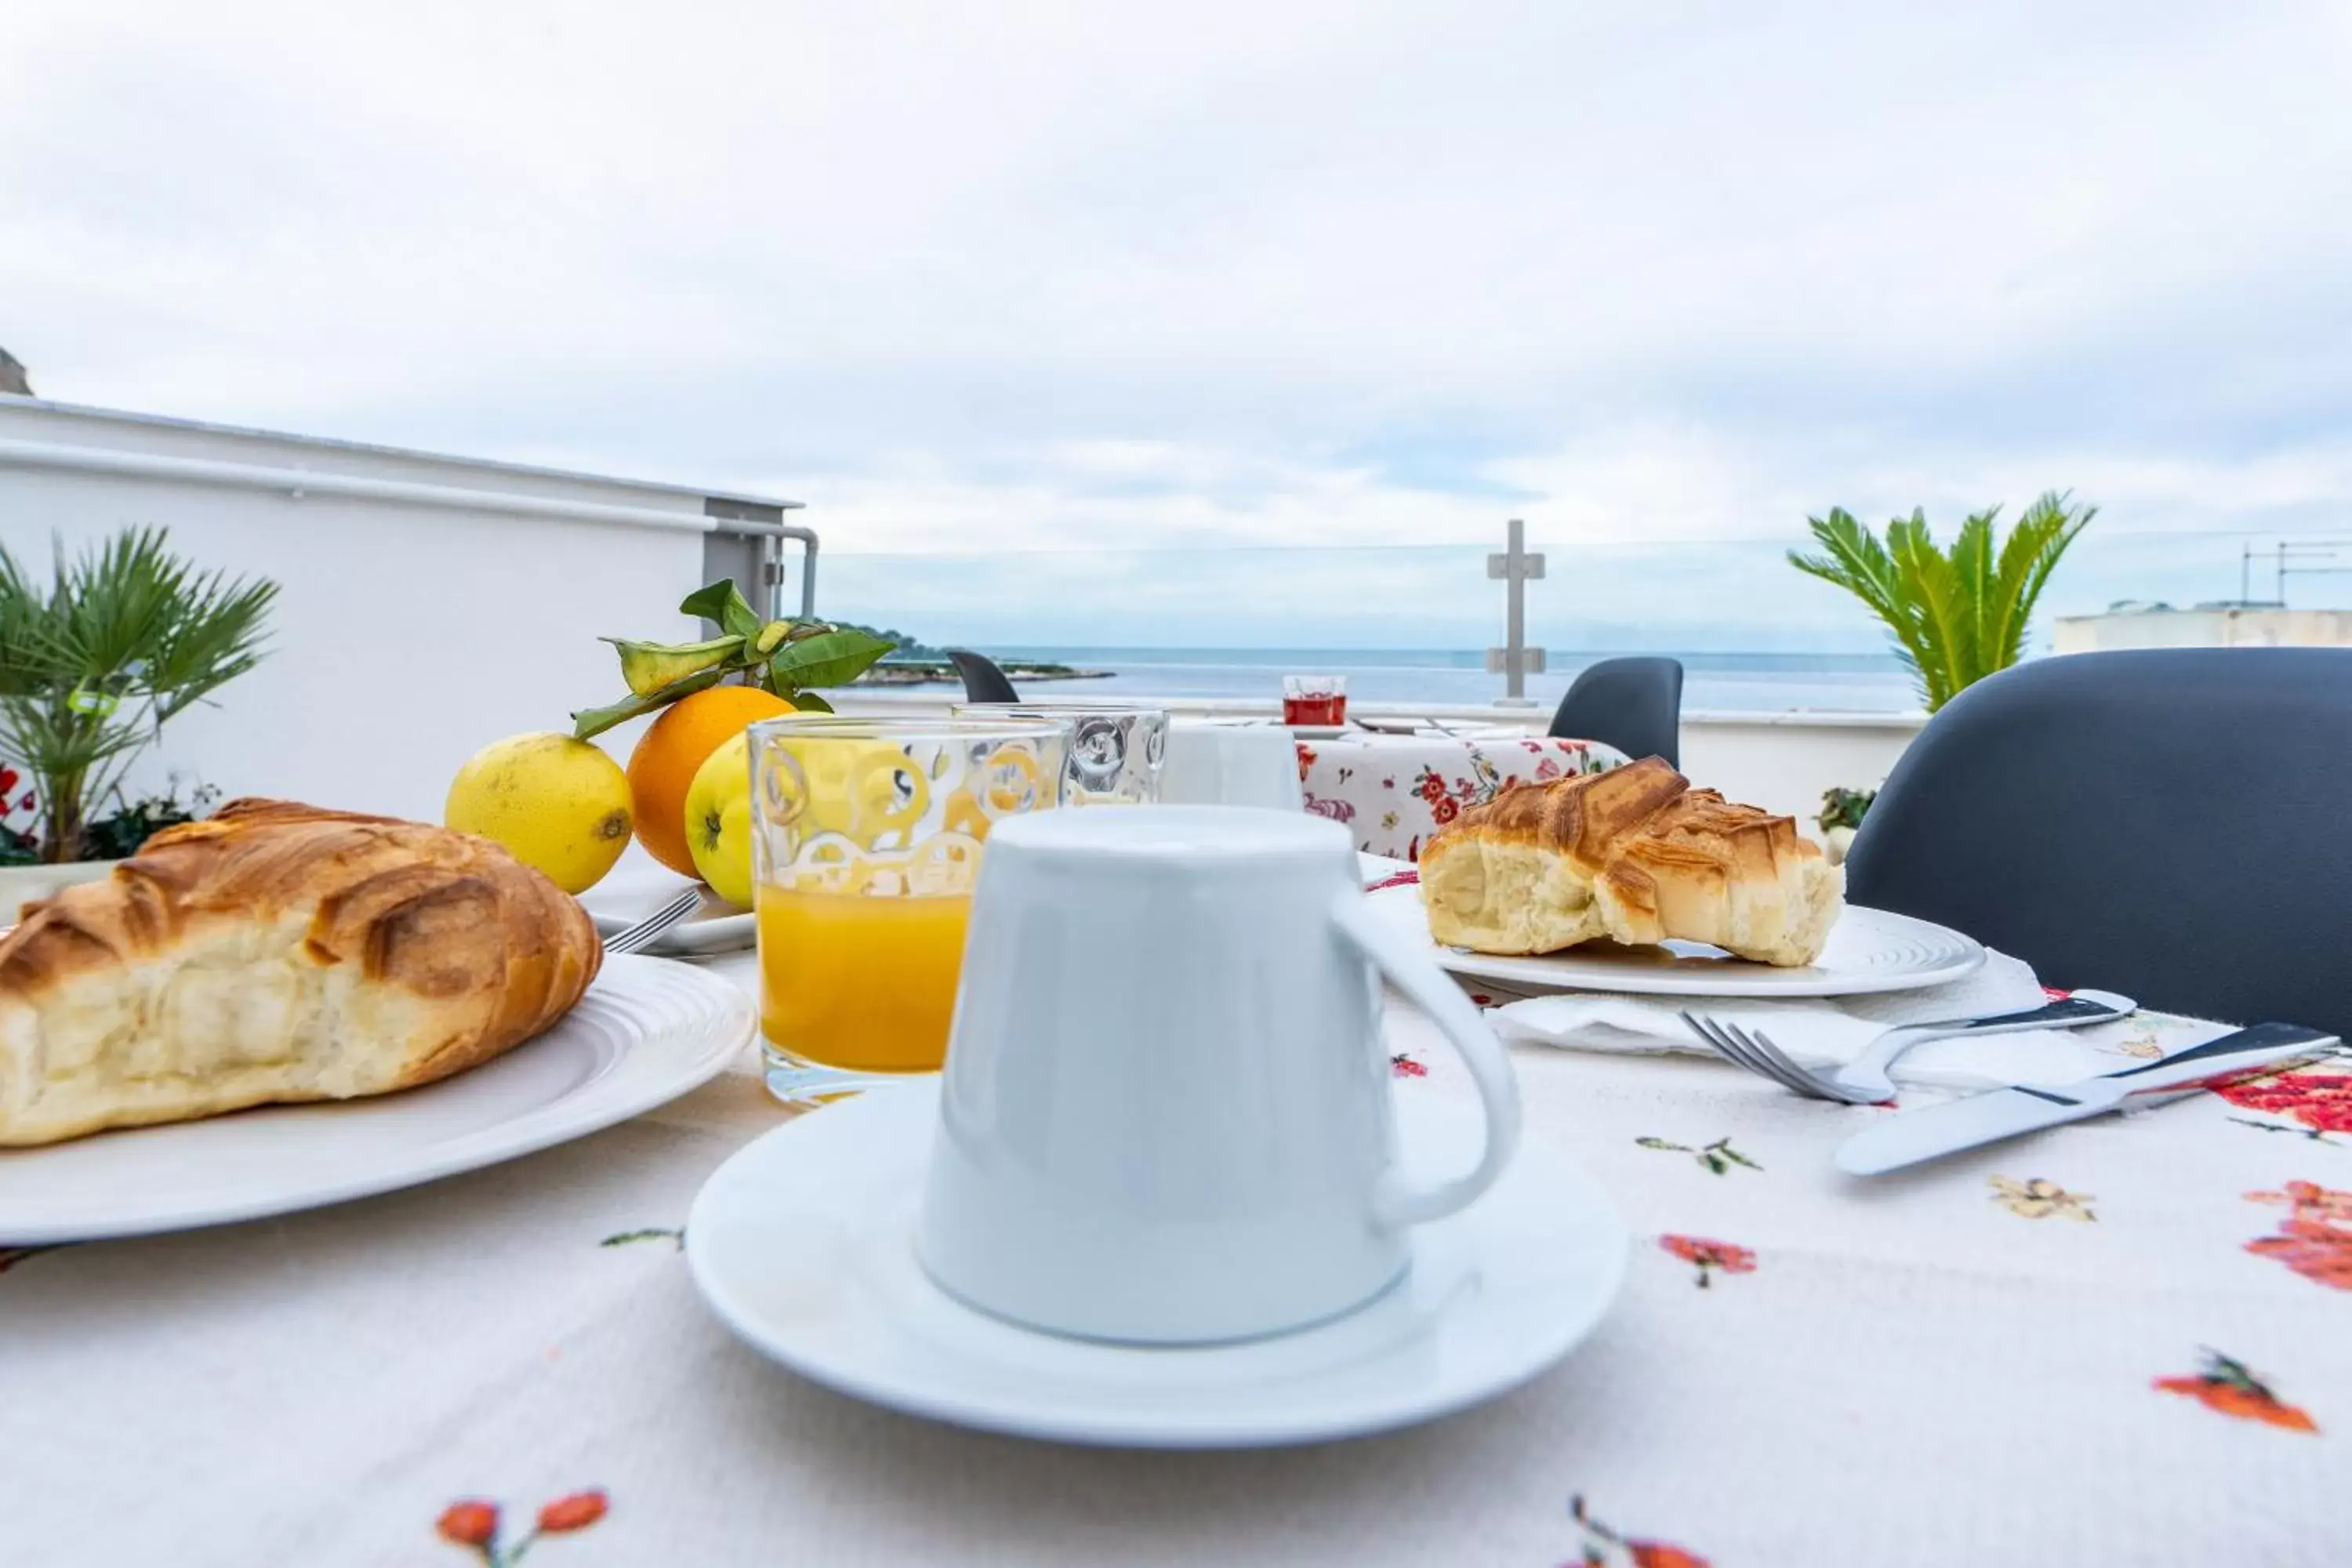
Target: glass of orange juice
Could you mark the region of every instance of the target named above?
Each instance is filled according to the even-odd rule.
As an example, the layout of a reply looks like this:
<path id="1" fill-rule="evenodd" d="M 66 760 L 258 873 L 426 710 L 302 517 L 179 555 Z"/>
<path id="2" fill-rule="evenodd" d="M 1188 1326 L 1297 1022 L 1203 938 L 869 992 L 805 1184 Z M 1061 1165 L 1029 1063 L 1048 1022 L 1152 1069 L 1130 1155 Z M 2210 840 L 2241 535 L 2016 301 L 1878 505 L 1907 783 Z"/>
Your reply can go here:
<path id="1" fill-rule="evenodd" d="M 810 1104 L 887 1076 L 937 1071 L 942 1067 L 961 970 L 971 895 L 990 827 L 1003 817 L 1059 805 L 1066 767 L 1066 727 L 1054 721 L 1017 718 L 924 720 L 807 715 L 787 716 L 751 726 L 754 871 L 762 1028 L 770 1089 L 788 1103 Z"/>

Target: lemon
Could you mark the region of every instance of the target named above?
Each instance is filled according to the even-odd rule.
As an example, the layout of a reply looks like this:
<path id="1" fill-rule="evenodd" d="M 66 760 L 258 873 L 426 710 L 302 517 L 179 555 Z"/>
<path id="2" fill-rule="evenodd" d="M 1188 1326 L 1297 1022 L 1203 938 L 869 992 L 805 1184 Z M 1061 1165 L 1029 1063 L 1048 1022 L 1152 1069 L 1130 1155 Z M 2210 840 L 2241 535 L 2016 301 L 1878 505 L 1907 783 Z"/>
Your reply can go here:
<path id="1" fill-rule="evenodd" d="M 596 745 L 558 732 L 536 732 L 509 737 L 482 748 L 461 767 L 449 790 L 444 812 L 446 826 L 490 838 L 572 895 L 584 892 L 607 873 L 628 845 L 632 826 L 632 803 L 627 779 L 620 766 Z"/>
<path id="2" fill-rule="evenodd" d="M 685 797 L 685 824 L 688 846 L 697 871 L 720 899 L 747 910 L 752 906 L 751 806 L 748 733 L 739 733 L 718 746 L 698 767 Z"/>
<path id="3" fill-rule="evenodd" d="M 883 742 L 800 739 L 783 743 L 802 788 L 786 792 L 796 802 L 789 813 L 803 846 L 811 838 L 841 835 L 863 849 L 885 835 L 904 834 L 921 821 L 930 795 L 927 782 L 912 771 L 899 747 Z M 740 732 L 719 745 L 699 765 L 687 792 L 684 816 L 687 844 L 697 871 L 719 898 L 746 909 L 753 904 L 753 799 L 750 764 L 750 735 Z"/>

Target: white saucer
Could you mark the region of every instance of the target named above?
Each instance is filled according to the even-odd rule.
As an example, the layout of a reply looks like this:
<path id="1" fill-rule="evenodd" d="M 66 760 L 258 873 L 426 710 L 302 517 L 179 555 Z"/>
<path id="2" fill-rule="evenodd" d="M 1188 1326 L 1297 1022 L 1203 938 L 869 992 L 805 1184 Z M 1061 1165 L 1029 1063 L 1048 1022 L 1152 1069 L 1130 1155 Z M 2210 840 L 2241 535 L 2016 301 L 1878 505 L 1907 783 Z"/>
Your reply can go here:
<path id="1" fill-rule="evenodd" d="M 1832 927 L 1820 957 L 1812 965 L 1780 967 L 1748 961 L 1706 944 L 1672 941 L 1656 947 L 1622 947 L 1602 942 L 1541 955 L 1496 955 L 1439 945 L 1430 939 L 1419 886 L 1402 885 L 1370 894 L 1385 916 L 1428 940 L 1433 960 L 1456 974 L 1497 981 L 1524 991 L 1592 990 L 1650 994 L 1732 997 L 1825 997 L 1899 992 L 1940 984 L 1966 976 L 1986 963 L 1986 950 L 1973 939 L 1939 925 L 1883 910 L 1848 904 Z"/>
<path id="2" fill-rule="evenodd" d="M 913 1257 L 912 1231 L 937 1113 L 936 1081 L 887 1088 L 801 1116 L 740 1150 L 701 1189 L 687 1224 L 687 1254 L 696 1285 L 721 1320 L 755 1348 L 805 1376 L 849 1395 L 916 1415 L 1024 1436 L 1099 1446 L 1179 1448 L 1269 1447 L 1361 1436 L 1447 1415 L 1511 1389 L 1550 1365 L 1592 1330 L 1617 1291 L 1627 1262 L 1628 1233 L 1603 1193 L 1558 1152 L 1527 1142 L 1499 1184 L 1462 1215 L 1414 1229 L 1412 1270 L 1399 1285 L 1356 1312 L 1316 1328 L 1238 1344 L 1176 1349 L 1115 1346 L 1024 1330 L 960 1304 L 934 1286 Z M 1410 1167 L 1436 1173 L 1466 1166 L 1482 1136 L 1475 1109 L 1439 1101 L 1425 1085 L 1398 1089 L 1400 1128 Z"/>

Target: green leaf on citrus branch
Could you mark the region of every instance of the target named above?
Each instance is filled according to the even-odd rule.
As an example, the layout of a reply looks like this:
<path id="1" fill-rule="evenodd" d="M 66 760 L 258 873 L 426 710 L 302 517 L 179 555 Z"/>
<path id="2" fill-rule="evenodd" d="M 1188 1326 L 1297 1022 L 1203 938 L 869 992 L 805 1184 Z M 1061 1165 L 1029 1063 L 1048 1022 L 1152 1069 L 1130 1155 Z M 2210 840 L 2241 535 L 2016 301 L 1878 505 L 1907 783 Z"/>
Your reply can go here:
<path id="1" fill-rule="evenodd" d="M 716 581 L 688 595 L 679 605 L 680 613 L 717 622 L 725 634 L 749 638 L 758 636 L 763 624 L 731 578 Z"/>
<path id="2" fill-rule="evenodd" d="M 723 669 L 707 669 L 669 684 L 649 693 L 633 696 L 614 704 L 573 712 L 575 738 L 584 740 L 666 706 L 678 699 L 717 684 L 726 673 Z"/>
<path id="3" fill-rule="evenodd" d="M 896 647 L 894 643 L 861 631 L 834 630 L 787 643 L 770 662 L 769 668 L 776 689 L 782 693 L 812 687 L 836 687 L 849 683 Z"/>

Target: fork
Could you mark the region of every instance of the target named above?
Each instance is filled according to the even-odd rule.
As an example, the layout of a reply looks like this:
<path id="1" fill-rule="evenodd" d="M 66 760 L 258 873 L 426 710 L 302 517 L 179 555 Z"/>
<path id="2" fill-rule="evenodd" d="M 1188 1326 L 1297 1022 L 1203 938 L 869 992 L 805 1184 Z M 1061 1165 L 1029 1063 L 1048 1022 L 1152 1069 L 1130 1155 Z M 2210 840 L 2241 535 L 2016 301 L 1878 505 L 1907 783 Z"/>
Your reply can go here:
<path id="1" fill-rule="evenodd" d="M 603 942 L 605 953 L 625 953 L 638 951 L 700 909 L 703 890 L 698 886 L 682 891 L 652 914 Z"/>
<path id="2" fill-rule="evenodd" d="M 2052 1028 L 2071 1028 L 2114 1021 L 2129 1015 L 2137 1005 L 2132 999 L 2103 991 L 2081 990 L 2036 1008 L 1984 1016 L 1902 1026 L 1885 1032 L 1855 1060 L 1825 1076 L 1801 1066 L 1775 1045 L 1763 1032 L 1684 1010 L 1678 1016 L 1697 1037 L 1726 1058 L 1806 1097 L 1857 1104 L 1882 1103 L 1895 1099 L 1895 1090 L 1887 1070 L 1893 1061 L 1914 1046 L 1931 1039 Z"/>

